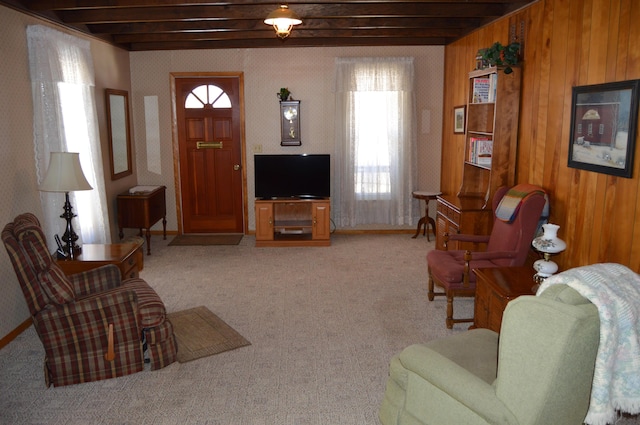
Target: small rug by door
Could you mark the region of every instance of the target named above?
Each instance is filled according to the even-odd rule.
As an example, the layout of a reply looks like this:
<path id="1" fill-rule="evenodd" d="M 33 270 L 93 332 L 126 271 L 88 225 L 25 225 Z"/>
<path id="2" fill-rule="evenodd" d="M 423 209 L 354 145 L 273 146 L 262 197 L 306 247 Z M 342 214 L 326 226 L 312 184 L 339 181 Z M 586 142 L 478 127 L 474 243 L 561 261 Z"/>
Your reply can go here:
<path id="1" fill-rule="evenodd" d="M 197 246 L 220 245 L 238 245 L 244 235 L 240 234 L 219 234 L 197 235 L 186 234 L 184 235 L 178 235 L 168 244 L 171 246 Z"/>
<path id="2" fill-rule="evenodd" d="M 249 345 L 251 343 L 221 319 L 204 306 L 167 314 L 173 326 L 178 346 L 178 362 L 183 363 Z"/>

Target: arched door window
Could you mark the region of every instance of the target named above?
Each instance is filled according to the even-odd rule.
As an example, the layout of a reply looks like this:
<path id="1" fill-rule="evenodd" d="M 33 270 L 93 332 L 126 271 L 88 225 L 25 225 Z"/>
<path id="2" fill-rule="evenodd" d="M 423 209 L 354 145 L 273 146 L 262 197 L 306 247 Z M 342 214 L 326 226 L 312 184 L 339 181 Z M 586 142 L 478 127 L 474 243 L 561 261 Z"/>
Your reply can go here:
<path id="1" fill-rule="evenodd" d="M 229 97 L 220 87 L 213 85 L 202 85 L 193 89 L 186 98 L 184 107 L 188 109 L 212 109 L 231 108 L 231 102 Z"/>

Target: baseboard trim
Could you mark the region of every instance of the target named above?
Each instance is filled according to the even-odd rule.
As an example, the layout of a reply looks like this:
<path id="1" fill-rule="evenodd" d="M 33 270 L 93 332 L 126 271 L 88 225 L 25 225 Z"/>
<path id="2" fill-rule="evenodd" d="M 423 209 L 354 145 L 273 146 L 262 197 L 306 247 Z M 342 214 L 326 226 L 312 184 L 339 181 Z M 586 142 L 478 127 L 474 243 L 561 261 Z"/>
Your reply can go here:
<path id="1" fill-rule="evenodd" d="M 29 318 L 26 320 L 16 328 L 8 334 L 1 339 L 0 340 L 0 350 L 7 345 L 23 332 L 27 329 L 32 325 L 32 320 L 33 319 Z"/>

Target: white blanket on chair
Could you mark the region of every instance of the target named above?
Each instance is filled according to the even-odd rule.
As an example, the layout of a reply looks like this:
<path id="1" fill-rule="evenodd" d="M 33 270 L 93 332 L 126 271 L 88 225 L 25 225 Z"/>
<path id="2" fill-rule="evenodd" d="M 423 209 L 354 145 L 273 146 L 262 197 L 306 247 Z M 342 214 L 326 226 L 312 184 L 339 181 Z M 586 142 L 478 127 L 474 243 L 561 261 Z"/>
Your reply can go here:
<path id="1" fill-rule="evenodd" d="M 596 359 L 590 404 L 585 423 L 592 425 L 605 425 L 616 421 L 617 411 L 635 414 L 640 412 L 640 276 L 621 264 L 603 263 L 571 269 L 546 279 L 539 289 L 538 294 L 542 293 L 548 286 L 555 284 L 565 284 L 573 288 L 590 301 L 598 308 L 600 321 L 600 341 Z"/>

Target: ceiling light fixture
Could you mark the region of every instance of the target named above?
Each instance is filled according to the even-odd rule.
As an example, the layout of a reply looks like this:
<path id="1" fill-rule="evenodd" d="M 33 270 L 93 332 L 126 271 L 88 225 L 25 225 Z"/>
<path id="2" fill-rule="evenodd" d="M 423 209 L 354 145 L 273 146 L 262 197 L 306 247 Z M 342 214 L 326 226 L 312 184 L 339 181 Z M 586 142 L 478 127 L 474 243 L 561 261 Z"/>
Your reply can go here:
<path id="1" fill-rule="evenodd" d="M 280 8 L 270 13 L 264 21 L 265 24 L 272 25 L 278 37 L 284 39 L 289 36 L 294 25 L 298 25 L 303 23 L 296 13 L 290 10 L 287 5 L 281 5 Z"/>

